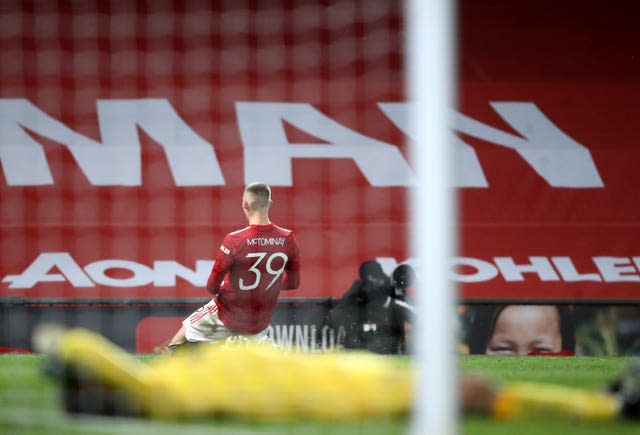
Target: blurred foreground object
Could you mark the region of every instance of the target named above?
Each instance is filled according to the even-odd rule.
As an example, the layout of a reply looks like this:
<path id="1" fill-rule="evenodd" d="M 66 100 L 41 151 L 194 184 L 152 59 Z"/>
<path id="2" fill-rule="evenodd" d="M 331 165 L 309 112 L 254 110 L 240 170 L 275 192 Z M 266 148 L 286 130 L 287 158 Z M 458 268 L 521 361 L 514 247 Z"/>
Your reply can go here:
<path id="1" fill-rule="evenodd" d="M 230 344 L 204 343 L 169 357 L 159 357 L 146 364 L 139 361 L 98 334 L 82 329 L 63 330 L 52 328 L 44 328 L 35 333 L 34 346 L 50 355 L 55 375 L 62 377 L 66 409 L 71 412 L 146 416 L 164 418 L 227 415 L 260 420 L 304 418 L 334 420 L 407 414 L 411 402 L 412 373 L 407 362 L 362 352 L 316 354 L 293 352 L 285 353 L 272 345 L 241 342 Z"/>
<path id="2" fill-rule="evenodd" d="M 65 405 L 68 412 L 142 416 L 158 418 L 181 418 L 227 416 L 257 420 L 286 420 L 297 419 L 348 420 L 406 415 L 412 406 L 415 371 L 409 360 L 382 356 L 362 351 L 323 353 L 284 352 L 275 346 L 242 341 L 225 344 L 206 343 L 170 357 L 159 357 L 146 364 L 139 361 L 103 337 L 87 330 L 44 326 L 36 330 L 33 339 L 35 349 L 46 354 L 49 373 L 62 379 Z M 491 416 L 503 419 L 556 417 L 589 420 L 609 420 L 621 417 L 639 418 L 640 413 L 640 366 L 633 360 L 626 374 L 614 382 L 609 392 L 599 392 L 554 385 L 515 382 L 497 386 L 481 379 L 464 376 L 460 383 L 463 412 Z"/>

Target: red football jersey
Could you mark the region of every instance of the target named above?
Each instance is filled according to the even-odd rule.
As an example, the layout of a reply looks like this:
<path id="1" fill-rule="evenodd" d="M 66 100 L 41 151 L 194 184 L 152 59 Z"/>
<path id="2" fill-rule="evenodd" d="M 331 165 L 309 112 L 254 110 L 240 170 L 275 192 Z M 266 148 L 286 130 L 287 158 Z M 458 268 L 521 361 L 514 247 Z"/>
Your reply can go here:
<path id="1" fill-rule="evenodd" d="M 299 272 L 300 266 L 299 249 L 295 235 L 292 231 L 272 224 L 266 225 L 251 225 L 243 229 L 227 234 L 216 256 L 214 266 L 208 281 L 207 289 L 214 295 L 220 320 L 233 332 L 245 334 L 254 334 L 269 326 L 279 293 L 281 289 L 294 289 L 299 286 L 300 278 Z"/>

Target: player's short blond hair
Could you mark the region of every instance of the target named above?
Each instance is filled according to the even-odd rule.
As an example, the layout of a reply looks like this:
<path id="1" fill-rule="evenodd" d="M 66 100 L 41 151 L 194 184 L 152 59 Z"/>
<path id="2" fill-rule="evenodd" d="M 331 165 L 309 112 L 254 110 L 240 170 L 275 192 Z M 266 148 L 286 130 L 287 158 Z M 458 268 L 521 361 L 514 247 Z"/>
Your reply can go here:
<path id="1" fill-rule="evenodd" d="M 246 185 L 244 192 L 250 194 L 252 198 L 248 198 L 251 208 L 266 208 L 270 206 L 271 200 L 271 192 L 270 188 L 267 184 L 260 182 L 254 182 Z"/>

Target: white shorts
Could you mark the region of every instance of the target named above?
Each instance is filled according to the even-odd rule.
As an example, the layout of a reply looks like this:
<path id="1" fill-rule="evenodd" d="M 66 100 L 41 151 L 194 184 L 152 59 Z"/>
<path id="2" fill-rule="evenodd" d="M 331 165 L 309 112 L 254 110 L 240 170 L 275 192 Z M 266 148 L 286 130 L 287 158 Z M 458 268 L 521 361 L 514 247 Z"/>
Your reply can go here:
<path id="1" fill-rule="evenodd" d="M 268 327 L 256 334 L 238 334 L 228 330 L 219 318 L 218 313 L 218 308 L 213 298 L 212 300 L 194 312 L 182 322 L 185 329 L 185 338 L 190 342 L 211 342 L 223 340 L 232 341 L 240 339 L 247 339 L 256 342 L 270 342 L 272 341 L 268 334 Z"/>

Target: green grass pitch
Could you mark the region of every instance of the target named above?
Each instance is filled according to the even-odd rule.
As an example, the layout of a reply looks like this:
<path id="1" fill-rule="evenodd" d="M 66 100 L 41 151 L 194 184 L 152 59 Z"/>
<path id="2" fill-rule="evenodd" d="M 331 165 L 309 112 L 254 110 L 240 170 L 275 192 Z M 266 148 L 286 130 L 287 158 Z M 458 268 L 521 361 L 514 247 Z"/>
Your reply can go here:
<path id="1" fill-rule="evenodd" d="M 56 382 L 41 376 L 42 358 L 36 355 L 0 355 L 0 434 L 144 434 L 199 434 L 203 433 L 232 434 L 362 434 L 370 435 L 385 434 L 403 434 L 409 431 L 409 418 L 359 421 L 347 423 L 306 422 L 276 423 L 252 423 L 235 420 L 213 420 L 160 422 L 143 420 L 101 417 L 70 417 L 61 410 Z M 584 388 L 598 389 L 624 369 L 627 358 L 549 357 L 469 357 L 460 358 L 461 371 L 477 374 L 496 381 L 523 380 L 577 386 Z M 540 419 L 512 422 L 499 422 L 486 418 L 471 417 L 460 420 L 459 434 L 516 434 L 520 435 L 537 434 L 594 435 L 640 434 L 640 422 L 618 421 L 611 423 L 597 423 Z"/>

